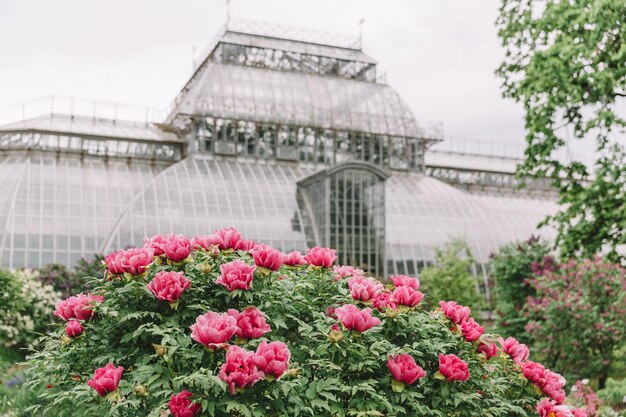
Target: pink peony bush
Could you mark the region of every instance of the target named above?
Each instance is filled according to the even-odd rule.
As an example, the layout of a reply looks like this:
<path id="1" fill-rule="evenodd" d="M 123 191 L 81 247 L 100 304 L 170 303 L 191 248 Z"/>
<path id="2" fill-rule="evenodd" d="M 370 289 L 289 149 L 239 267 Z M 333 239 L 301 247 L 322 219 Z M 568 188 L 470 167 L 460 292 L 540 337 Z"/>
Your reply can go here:
<path id="1" fill-rule="evenodd" d="M 449 300 L 428 300 L 428 305 L 439 305 L 434 311 L 424 311 L 422 300 L 429 298 L 416 278 L 398 275 L 381 282 L 355 267 L 336 265 L 336 251 L 318 246 L 304 253 L 286 253 L 245 239 L 233 228 L 190 238 L 178 235 L 156 236 L 146 240 L 146 247 L 116 252 L 106 258 L 102 278 L 92 292 L 60 301 L 54 314 L 59 326 L 32 357 L 33 384 L 46 387 L 40 397 L 40 411 L 56 416 L 177 417 L 214 416 L 262 417 L 269 416 L 417 416 L 513 416 L 583 416 L 586 411 L 568 406 L 562 377 L 530 359 L 528 348 L 514 339 L 486 333 L 468 308 Z"/>

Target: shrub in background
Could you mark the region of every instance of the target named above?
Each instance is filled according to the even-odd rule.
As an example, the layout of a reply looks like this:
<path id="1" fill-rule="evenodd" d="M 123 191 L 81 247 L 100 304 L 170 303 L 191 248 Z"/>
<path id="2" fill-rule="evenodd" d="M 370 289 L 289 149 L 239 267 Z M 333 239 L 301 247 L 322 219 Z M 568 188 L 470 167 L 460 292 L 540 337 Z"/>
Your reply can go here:
<path id="1" fill-rule="evenodd" d="M 605 262 L 599 258 L 579 262 L 571 261 L 554 271 L 545 270 L 542 275 L 537 275 L 531 282 L 536 295 L 530 299 L 527 308 L 532 319 L 525 328 L 534 338 L 534 348 L 540 352 L 548 366 L 556 368 L 567 375 L 577 378 L 597 378 L 599 389 L 604 388 L 615 353 L 626 341 L 626 270 L 618 265 Z"/>
<path id="2" fill-rule="evenodd" d="M 30 388 L 47 387 L 39 397 L 39 403 L 28 410 L 59 416 L 226 416 L 479 416 L 554 416 L 558 410 L 580 417 L 585 413 L 560 404 L 565 400 L 562 377 L 536 364 L 531 374 L 522 373 L 528 362 L 528 348 L 511 338 L 504 340 L 488 334 L 471 317 L 470 309 L 451 301 L 439 303 L 434 311 L 423 310 L 423 297 L 418 279 L 396 275 L 388 287 L 350 266 L 330 268 L 337 256 L 332 249 L 313 248 L 304 256 L 296 252 L 284 255 L 272 248 L 243 240 L 234 229 L 226 229 L 190 240 L 180 235 L 157 236 L 147 241 L 146 247 L 117 252 L 107 257 L 108 276 L 88 294 L 71 297 L 57 305 L 58 329 L 44 340 L 44 347 L 33 356 Z"/>
<path id="3" fill-rule="evenodd" d="M 491 274 L 492 280 L 495 284 L 495 292 L 496 324 L 499 331 L 512 335 L 525 343 L 531 342 L 525 328 L 529 320 L 528 315 L 523 312 L 528 297 L 534 295 L 534 289 L 530 284 L 530 280 L 545 267 L 552 265 L 550 256 L 548 243 L 532 236 L 527 242 L 515 243 L 504 246 L 491 256 Z"/>
<path id="4" fill-rule="evenodd" d="M 72 271 L 63 265 L 59 264 L 51 264 L 41 267 L 38 271 L 38 275 L 41 282 L 52 287 L 61 293 L 63 297 L 67 297 L 71 295 L 77 294 L 89 289 L 88 278 L 102 276 L 103 270 L 103 256 L 96 254 L 90 258 L 81 258 Z"/>
<path id="5" fill-rule="evenodd" d="M 27 270 L 10 271 L 3 268 L 0 272 L 0 283 L 1 287 L 0 294 L 2 298 L 0 305 L 0 340 L 5 347 L 13 349 L 23 357 L 26 353 L 23 349 L 31 347 L 39 336 L 47 331 L 47 326 L 51 323 L 50 314 L 54 309 L 55 303 L 62 297 L 52 287 L 41 283 L 37 271 Z"/>
<path id="6" fill-rule="evenodd" d="M 475 262 L 469 246 L 464 240 L 454 239 L 443 247 L 436 250 L 434 263 L 420 271 L 420 278 L 424 291 L 428 294 L 431 301 L 435 306 L 438 300 L 455 300 L 461 304 L 469 306 L 476 311 L 484 310 L 486 306 L 485 297 L 478 291 L 475 278 L 472 273 L 472 268 Z"/>
<path id="7" fill-rule="evenodd" d="M 602 390 L 598 391 L 598 395 L 603 402 L 617 410 L 621 410 L 626 416 L 626 379 L 616 380 L 618 379 L 608 378 L 606 382 L 606 387 Z"/>

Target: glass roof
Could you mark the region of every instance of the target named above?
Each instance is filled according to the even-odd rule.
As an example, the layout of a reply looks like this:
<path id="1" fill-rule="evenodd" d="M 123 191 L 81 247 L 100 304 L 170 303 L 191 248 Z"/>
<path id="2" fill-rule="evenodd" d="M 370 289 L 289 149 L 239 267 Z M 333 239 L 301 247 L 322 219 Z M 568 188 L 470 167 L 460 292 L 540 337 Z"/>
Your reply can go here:
<path id="1" fill-rule="evenodd" d="M 268 48 L 305 54 L 335 58 L 350 61 L 357 61 L 367 63 L 376 64 L 375 60 L 358 49 L 332 46 L 287 39 L 282 39 L 269 36 L 227 31 L 219 42 L 262 48 Z"/>
<path id="2" fill-rule="evenodd" d="M 307 126 L 396 136 L 419 137 L 423 135 L 410 109 L 394 89 L 384 84 L 311 74 L 282 71 L 209 62 L 203 73 L 178 105 L 173 114 L 198 115 L 278 124 Z"/>
<path id="3" fill-rule="evenodd" d="M 135 197 L 123 214 L 105 244 L 104 251 L 110 251 L 128 244 L 140 244 L 143 238 L 158 233 L 180 232 L 190 235 L 208 233 L 217 228 L 234 225 L 246 236 L 285 250 L 303 250 L 306 245 L 301 214 L 296 201 L 296 182 L 322 169 L 313 165 L 228 158 L 218 159 L 211 155 L 195 154 L 163 171 Z M 489 254 L 503 244 L 537 234 L 536 226 L 546 215 L 556 211 L 556 203 L 544 200 L 471 194 L 420 173 L 393 173 L 386 183 L 386 255 L 393 268 L 386 273 L 412 272 L 417 274 L 424 263 L 433 259 L 435 247 L 443 245 L 452 238 L 461 237 L 468 241 L 476 258 L 482 263 L 487 263 Z M 541 230 L 542 235 L 549 237 L 551 230 Z"/>
<path id="4" fill-rule="evenodd" d="M 0 126 L 0 132 L 13 132 L 30 131 L 80 135 L 99 136 L 105 138 L 114 138 L 133 139 L 147 141 L 182 143 L 183 141 L 175 133 L 167 131 L 153 123 L 135 122 L 77 116 L 54 114 L 25 120 Z"/>

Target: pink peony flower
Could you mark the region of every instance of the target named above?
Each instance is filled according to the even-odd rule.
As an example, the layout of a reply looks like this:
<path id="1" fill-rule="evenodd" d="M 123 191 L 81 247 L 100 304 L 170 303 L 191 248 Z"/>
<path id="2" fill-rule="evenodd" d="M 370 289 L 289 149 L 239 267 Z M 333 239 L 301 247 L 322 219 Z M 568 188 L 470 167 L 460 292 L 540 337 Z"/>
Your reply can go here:
<path id="1" fill-rule="evenodd" d="M 300 252 L 296 251 L 293 251 L 289 253 L 284 255 L 283 260 L 284 265 L 293 266 L 305 265 L 306 263 L 304 257 Z"/>
<path id="2" fill-rule="evenodd" d="M 141 248 L 134 248 L 126 250 L 122 250 L 109 255 L 107 257 L 105 261 L 110 272 L 116 274 L 128 273 L 132 275 L 141 275 L 153 261 L 154 252 L 152 248 L 146 247 Z"/>
<path id="3" fill-rule="evenodd" d="M 439 372 L 449 381 L 464 381 L 468 380 L 470 376 L 467 364 L 455 355 L 451 354 L 447 355 L 441 354 L 439 356 Z"/>
<path id="4" fill-rule="evenodd" d="M 563 403 L 566 397 L 565 392 L 563 388 L 566 382 L 564 377 L 559 374 L 550 370 L 546 369 L 543 375 L 543 382 L 540 386 L 541 390 L 547 395 L 559 404 Z"/>
<path id="5" fill-rule="evenodd" d="M 364 271 L 360 269 L 349 266 L 339 266 L 335 265 L 333 268 L 333 276 L 335 280 L 344 279 L 350 277 L 364 277 Z"/>
<path id="6" fill-rule="evenodd" d="M 393 356 L 390 355 L 387 364 L 393 378 L 397 381 L 408 384 L 412 384 L 417 381 L 417 380 L 426 376 L 426 372 L 421 367 L 417 365 L 415 361 L 411 355 L 404 353 Z"/>
<path id="7" fill-rule="evenodd" d="M 263 378 L 264 374 L 258 369 L 254 359 L 254 352 L 247 351 L 237 346 L 230 346 L 226 354 L 226 362 L 220 367 L 219 378 L 228 384 L 231 394 L 235 394 L 235 388 L 243 388 L 249 385 L 253 385 L 259 380 Z"/>
<path id="8" fill-rule="evenodd" d="M 220 265 L 221 275 L 215 282 L 216 284 L 220 284 L 227 288 L 229 291 L 233 291 L 237 289 L 248 290 L 250 289 L 252 284 L 254 271 L 255 271 L 256 267 L 250 266 L 244 262 L 239 260 L 235 260 L 225 264 Z"/>
<path id="9" fill-rule="evenodd" d="M 255 265 L 259 267 L 265 268 L 271 271 L 276 271 L 282 266 L 283 262 L 283 256 L 282 252 L 274 248 L 265 245 L 259 244 L 254 247 L 250 252 L 253 257 Z"/>
<path id="10" fill-rule="evenodd" d="M 471 342 L 477 341 L 481 337 L 484 332 L 484 328 L 476 323 L 472 318 L 468 318 L 467 320 L 461 323 L 461 329 L 466 341 Z"/>
<path id="11" fill-rule="evenodd" d="M 397 310 L 397 303 L 390 292 L 384 291 L 380 291 L 373 297 L 372 302 L 372 306 L 380 311 L 389 308 L 393 310 Z"/>
<path id="12" fill-rule="evenodd" d="M 417 291 L 419 289 L 420 283 L 418 279 L 416 278 L 403 275 L 398 275 L 396 276 L 391 276 L 390 279 L 396 287 L 405 286 L 411 287 L 412 288 Z"/>
<path id="13" fill-rule="evenodd" d="M 384 288 L 383 284 L 372 278 L 366 278 L 359 276 L 352 276 L 348 281 L 348 286 L 352 296 L 354 300 L 363 301 L 367 301 L 371 300 L 374 296 Z"/>
<path id="14" fill-rule="evenodd" d="M 229 309 L 228 314 L 235 318 L 238 329 L 237 330 L 236 335 L 241 338 L 249 339 L 258 338 L 271 331 L 270 327 L 266 322 L 265 318 L 261 312 L 255 307 L 249 307 L 244 309 L 241 313 L 234 309 Z"/>
<path id="15" fill-rule="evenodd" d="M 531 382 L 541 388 L 544 382 L 544 376 L 546 369 L 542 364 L 536 362 L 530 361 L 526 361 L 521 366 L 523 375 Z"/>
<path id="16" fill-rule="evenodd" d="M 335 309 L 335 313 L 342 324 L 345 327 L 349 330 L 355 330 L 362 333 L 377 325 L 381 324 L 381 321 L 377 318 L 371 315 L 371 309 L 367 308 L 360 310 L 355 306 L 351 304 L 347 304 Z"/>
<path id="17" fill-rule="evenodd" d="M 536 408 L 538 413 L 540 417 L 575 417 L 571 410 L 567 406 L 563 405 L 558 405 L 549 399 L 545 398 L 538 403 Z"/>
<path id="18" fill-rule="evenodd" d="M 520 364 L 526 360 L 529 355 L 529 350 L 527 346 L 518 342 L 514 337 L 510 337 L 505 340 L 500 336 L 499 341 L 503 352 L 509 355 L 516 364 Z"/>
<path id="19" fill-rule="evenodd" d="M 410 286 L 398 286 L 393 292 L 392 297 L 398 304 L 403 305 L 410 307 L 415 307 L 420 303 L 424 296 L 424 294 Z"/>
<path id="20" fill-rule="evenodd" d="M 441 300 L 439 303 L 446 317 L 456 324 L 460 324 L 469 318 L 471 311 L 468 307 L 460 305 L 453 301 L 446 302 Z"/>
<path id="21" fill-rule="evenodd" d="M 564 378 L 559 374 L 545 368 L 542 364 L 530 361 L 527 361 L 521 364 L 523 375 L 531 382 L 541 389 L 543 393 L 547 395 L 558 404 L 561 404 L 565 399 L 565 392 L 563 388 L 566 382 Z"/>
<path id="22" fill-rule="evenodd" d="M 216 231 L 207 237 L 206 241 L 211 245 L 216 245 L 222 250 L 232 249 L 235 250 L 249 250 L 254 245 L 249 241 L 243 241 L 240 234 L 236 229 L 231 227 L 232 228 L 224 228 Z"/>
<path id="23" fill-rule="evenodd" d="M 192 402 L 190 398 L 194 395 L 191 392 L 184 390 L 177 394 L 172 396 L 168 403 L 168 407 L 173 416 L 174 417 L 195 417 L 199 412 L 201 408 L 201 404 L 199 403 Z"/>
<path id="24" fill-rule="evenodd" d="M 96 369 L 94 373 L 94 377 L 87 382 L 88 385 L 97 391 L 100 396 L 103 397 L 117 389 L 124 369 L 122 366 L 116 367 L 113 363 L 109 363 L 104 367 Z"/>
<path id="25" fill-rule="evenodd" d="M 157 273 L 151 282 L 146 287 L 154 294 L 157 299 L 167 301 L 171 303 L 176 302 L 181 297 L 183 292 L 191 286 L 191 281 L 184 276 L 183 272 L 172 272 L 162 271 Z"/>
<path id="26" fill-rule="evenodd" d="M 337 258 L 336 250 L 317 246 L 312 248 L 308 249 L 307 253 L 305 257 L 306 262 L 311 265 L 316 266 L 330 268 Z"/>
<path id="27" fill-rule="evenodd" d="M 573 417 L 586 417 L 588 416 L 586 410 L 581 408 L 576 409 L 572 410 L 572 413 Z"/>
<path id="28" fill-rule="evenodd" d="M 125 272 L 125 268 L 122 265 L 121 258 L 119 254 L 124 251 L 118 251 L 110 254 L 106 256 L 105 261 L 107 268 L 111 274 L 122 274 Z"/>
<path id="29" fill-rule="evenodd" d="M 185 259 L 189 256 L 191 249 L 191 244 L 190 240 L 186 237 L 180 234 L 170 234 L 165 237 L 165 241 L 162 246 L 162 250 L 167 258 L 175 262 L 179 262 Z"/>
<path id="30" fill-rule="evenodd" d="M 477 349 L 479 353 L 484 353 L 487 359 L 497 356 L 498 352 L 498 348 L 496 344 L 495 343 L 491 343 L 487 344 L 481 342 L 478 347 Z"/>
<path id="31" fill-rule="evenodd" d="M 190 245 L 192 250 L 196 250 L 200 249 L 209 250 L 212 248 L 213 244 L 211 240 L 210 241 L 209 236 L 205 236 L 197 235 L 199 236 L 194 236 L 190 241 Z"/>
<path id="32" fill-rule="evenodd" d="M 217 349 L 226 347 L 231 338 L 237 332 L 238 328 L 236 319 L 227 313 L 222 314 L 211 311 L 198 317 L 195 324 L 190 327 L 192 331 L 192 339 L 211 349 Z"/>
<path id="33" fill-rule="evenodd" d="M 67 321 L 65 329 L 66 334 L 71 338 L 79 336 L 83 333 L 84 329 L 80 322 L 79 321 L 75 319 L 70 319 L 72 320 Z"/>
<path id="34" fill-rule="evenodd" d="M 153 249 L 154 256 L 160 256 L 164 254 L 164 247 L 166 243 L 166 240 L 164 236 L 159 234 L 160 235 L 156 235 L 149 239 L 144 237 L 144 244 L 145 246 Z"/>
<path id="35" fill-rule="evenodd" d="M 86 321 L 90 320 L 94 314 L 92 307 L 97 303 L 100 303 L 104 301 L 104 296 L 95 296 L 88 293 L 87 295 L 83 294 L 72 296 L 64 300 L 57 302 L 53 315 L 67 321 L 67 320 L 76 319 Z"/>
<path id="36" fill-rule="evenodd" d="M 254 357 L 254 361 L 258 368 L 267 375 L 271 375 L 278 380 L 288 369 L 291 354 L 286 344 L 280 341 L 276 341 L 269 343 L 263 341 L 259 344 Z"/>

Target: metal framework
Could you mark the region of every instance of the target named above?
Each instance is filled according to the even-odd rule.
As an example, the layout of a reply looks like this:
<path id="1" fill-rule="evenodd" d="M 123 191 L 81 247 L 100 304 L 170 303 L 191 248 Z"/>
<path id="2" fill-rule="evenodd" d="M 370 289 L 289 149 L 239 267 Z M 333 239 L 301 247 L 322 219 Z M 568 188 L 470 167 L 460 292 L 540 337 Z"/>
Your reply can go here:
<path id="1" fill-rule="evenodd" d="M 296 127 L 246 121 L 227 120 L 219 118 L 203 117 L 194 119 L 194 150 L 224 155 L 240 155 L 260 158 L 311 162 L 330 165 L 352 160 L 370 162 L 381 167 L 398 170 L 423 171 L 425 143 L 420 139 L 372 134 L 305 127 Z"/>
<path id="2" fill-rule="evenodd" d="M 310 247 L 317 245 L 335 248 L 338 252 L 338 259 L 341 264 L 356 265 L 379 276 L 385 276 L 384 248 L 385 242 L 385 193 L 384 182 L 391 175 L 375 165 L 364 162 L 345 162 L 319 172 L 298 182 L 297 196 L 299 208 L 304 221 L 306 238 Z"/>
<path id="3" fill-rule="evenodd" d="M 36 267 L 55 261 L 72 267 L 80 257 L 142 243 L 142 238 L 159 233 L 205 234 L 223 226 L 236 226 L 245 236 L 290 252 L 318 243 L 339 248 L 340 262 L 356 264 L 378 275 L 406 273 L 415 276 L 434 259 L 435 248 L 458 236 L 467 240 L 477 261 L 474 270 L 477 287 L 489 297 L 488 255 L 503 244 L 535 234 L 538 221 L 556 209 L 546 183 L 519 181 L 513 177 L 517 159 L 508 155 L 488 155 L 468 149 L 448 149 L 441 143 L 442 125 L 427 126 L 418 122 L 398 93 L 380 79 L 376 62 L 362 51 L 358 39 L 329 39 L 317 33 L 294 33 L 293 29 L 233 21 L 218 34 L 166 115 L 133 107 L 60 98 L 10 109 L 11 117 L 0 108 L 0 122 L 13 121 L 0 127 L 0 258 L 8 267 Z M 531 192 L 516 190 L 523 182 Z M 552 230 L 541 230 L 549 238 Z"/>

